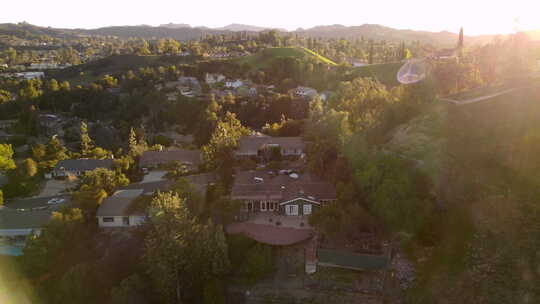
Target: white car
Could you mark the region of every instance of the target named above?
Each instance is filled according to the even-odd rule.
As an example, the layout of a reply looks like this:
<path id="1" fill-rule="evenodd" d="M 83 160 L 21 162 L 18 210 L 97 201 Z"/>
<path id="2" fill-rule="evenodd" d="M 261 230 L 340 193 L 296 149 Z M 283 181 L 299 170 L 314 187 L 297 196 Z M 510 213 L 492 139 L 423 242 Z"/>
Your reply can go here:
<path id="1" fill-rule="evenodd" d="M 49 200 L 48 203 L 49 204 L 59 204 L 64 202 L 66 200 L 63 198 L 53 198 Z"/>

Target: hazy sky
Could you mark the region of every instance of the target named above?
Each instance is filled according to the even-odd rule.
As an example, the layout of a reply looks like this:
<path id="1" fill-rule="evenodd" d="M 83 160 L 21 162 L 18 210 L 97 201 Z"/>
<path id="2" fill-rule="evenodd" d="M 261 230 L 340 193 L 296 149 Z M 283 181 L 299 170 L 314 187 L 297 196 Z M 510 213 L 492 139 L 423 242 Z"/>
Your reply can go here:
<path id="1" fill-rule="evenodd" d="M 396 28 L 435 31 L 447 30 L 457 32 L 462 25 L 467 35 L 503 33 L 512 32 L 516 27 L 523 30 L 532 29 L 540 29 L 540 1 L 536 0 L 457 0 L 449 1 L 427 0 L 333 0 L 329 1 L 313 0 L 269 0 L 262 1 L 250 0 L 206 0 L 141 0 L 56 0 L 52 1 L 34 0 L 2 0 L 0 16 L 0 23 L 25 21 L 36 25 L 69 28 L 94 28 L 113 25 L 157 25 L 165 23 L 186 23 L 196 26 L 220 27 L 232 23 L 240 23 L 260 26 L 277 27 L 293 30 L 299 27 L 308 28 L 317 25 L 339 24 L 348 25 L 360 25 L 366 23 L 374 23 Z"/>

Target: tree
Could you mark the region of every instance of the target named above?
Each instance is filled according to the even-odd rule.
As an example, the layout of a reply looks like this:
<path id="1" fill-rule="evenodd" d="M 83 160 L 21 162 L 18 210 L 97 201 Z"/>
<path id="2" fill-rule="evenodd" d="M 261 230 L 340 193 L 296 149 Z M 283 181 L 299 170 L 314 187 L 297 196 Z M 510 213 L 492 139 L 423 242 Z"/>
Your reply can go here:
<path id="1" fill-rule="evenodd" d="M 202 223 L 193 216 L 185 204 L 185 200 L 173 192 L 159 193 L 152 201 L 151 205 L 150 228 L 145 241 L 145 249 L 144 260 L 149 274 L 158 290 L 163 301 L 167 303 L 196 302 L 201 299 L 206 282 L 222 275 L 228 271 L 230 266 L 227 254 L 227 244 L 221 226 L 216 226 L 210 221 Z"/>
<path id="2" fill-rule="evenodd" d="M 219 121 L 209 143 L 202 148 L 206 168 L 210 170 L 217 170 L 226 186 L 231 182 L 232 168 L 234 161 L 234 157 L 233 152 L 236 147 L 241 136 L 245 136 L 250 133 L 249 129 L 242 126 L 241 123 L 234 114 L 227 112 L 224 120 Z"/>
<path id="3" fill-rule="evenodd" d="M 88 185 L 82 185 L 79 190 L 72 194 L 72 200 L 75 204 L 76 207 L 81 209 L 85 217 L 87 223 L 91 222 L 95 219 L 95 215 L 98 207 L 108 195 L 104 189 L 99 189 L 93 188 Z"/>
<path id="4" fill-rule="evenodd" d="M 129 183 L 129 179 L 122 173 L 114 171 L 104 168 L 98 168 L 94 170 L 86 172 L 82 180 L 82 185 L 86 185 L 90 191 L 90 189 L 95 191 L 104 190 L 108 195 L 112 195 L 118 187 L 127 186 Z"/>
<path id="5" fill-rule="evenodd" d="M 374 60 L 374 45 L 373 41 L 370 41 L 370 45 L 368 57 L 368 64 L 373 64 Z"/>
<path id="6" fill-rule="evenodd" d="M 463 27 L 460 28 L 460 29 L 458 41 L 457 46 L 458 51 L 461 51 L 464 45 L 464 38 Z"/>
<path id="7" fill-rule="evenodd" d="M 87 123 L 83 121 L 81 122 L 80 131 L 81 149 L 81 153 L 84 158 L 88 157 L 94 147 L 93 142 L 89 135 Z"/>
<path id="8" fill-rule="evenodd" d="M 31 158 L 26 158 L 20 167 L 20 169 L 23 171 L 21 172 L 23 176 L 28 178 L 32 177 L 36 175 L 38 170 L 37 165 L 37 163 Z"/>
<path id="9" fill-rule="evenodd" d="M 0 206 L 1 208 L 4 204 L 3 192 L 0 188 Z"/>
<path id="10" fill-rule="evenodd" d="M 0 144 L 0 171 L 5 171 L 13 169 L 16 167 L 15 163 L 13 160 L 13 156 L 14 152 L 12 146 L 9 144 Z"/>
<path id="11" fill-rule="evenodd" d="M 42 232 L 39 236 L 34 235 L 29 237 L 23 250 L 24 254 L 23 263 L 29 274 L 34 275 L 40 275 L 60 266 L 65 269 L 79 260 L 78 254 L 88 254 L 87 241 L 91 239 L 88 229 L 85 227 L 83 214 L 81 209 L 64 207 L 59 210 L 52 213 L 50 222 L 45 225 Z"/>

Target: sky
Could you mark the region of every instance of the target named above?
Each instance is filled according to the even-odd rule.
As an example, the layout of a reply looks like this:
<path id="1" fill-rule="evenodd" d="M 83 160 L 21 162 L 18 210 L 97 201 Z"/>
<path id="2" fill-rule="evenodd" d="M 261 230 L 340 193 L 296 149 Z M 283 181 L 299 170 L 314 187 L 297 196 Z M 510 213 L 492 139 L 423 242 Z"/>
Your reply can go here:
<path id="1" fill-rule="evenodd" d="M 273 0 L 269 1 L 245 0 L 153 0 L 149 1 L 131 0 L 56 0 L 52 1 L 34 0 L 2 1 L 0 17 L 0 23 L 12 23 L 25 21 L 34 25 L 62 28 L 93 28 L 122 25 L 139 25 L 143 24 L 155 26 L 167 23 L 185 23 L 195 26 L 221 27 L 233 23 L 237 23 L 294 30 L 300 27 L 309 28 L 318 25 L 342 24 L 348 26 L 370 23 L 403 29 L 458 32 L 462 25 L 466 35 L 497 34 L 511 33 L 517 29 L 521 30 L 540 29 L 540 2 L 533 0 L 455 0 L 451 1 L 429 0 L 408 0 L 404 1 L 390 0 L 334 0 L 330 1 L 312 0 Z"/>

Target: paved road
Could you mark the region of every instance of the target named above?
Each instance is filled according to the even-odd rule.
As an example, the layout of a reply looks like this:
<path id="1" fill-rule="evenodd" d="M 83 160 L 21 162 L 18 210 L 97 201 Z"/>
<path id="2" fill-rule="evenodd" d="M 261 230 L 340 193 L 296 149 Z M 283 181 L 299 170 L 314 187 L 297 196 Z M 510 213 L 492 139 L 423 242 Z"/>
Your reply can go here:
<path id="1" fill-rule="evenodd" d="M 458 105 L 462 105 L 474 103 L 483 101 L 489 99 L 515 91 L 524 88 L 512 88 L 500 92 L 488 95 L 486 95 L 466 100 L 455 100 L 446 98 L 442 98 L 439 100 L 452 103 Z"/>
<path id="2" fill-rule="evenodd" d="M 5 207 L 12 209 L 30 209 L 44 207 L 50 207 L 55 208 L 66 204 L 70 202 L 70 197 L 67 195 L 61 195 L 57 196 L 54 196 L 34 198 L 22 199 L 16 199 L 5 204 Z M 61 204 L 55 205 L 51 205 L 47 202 L 52 198 L 64 198 L 65 202 Z"/>

